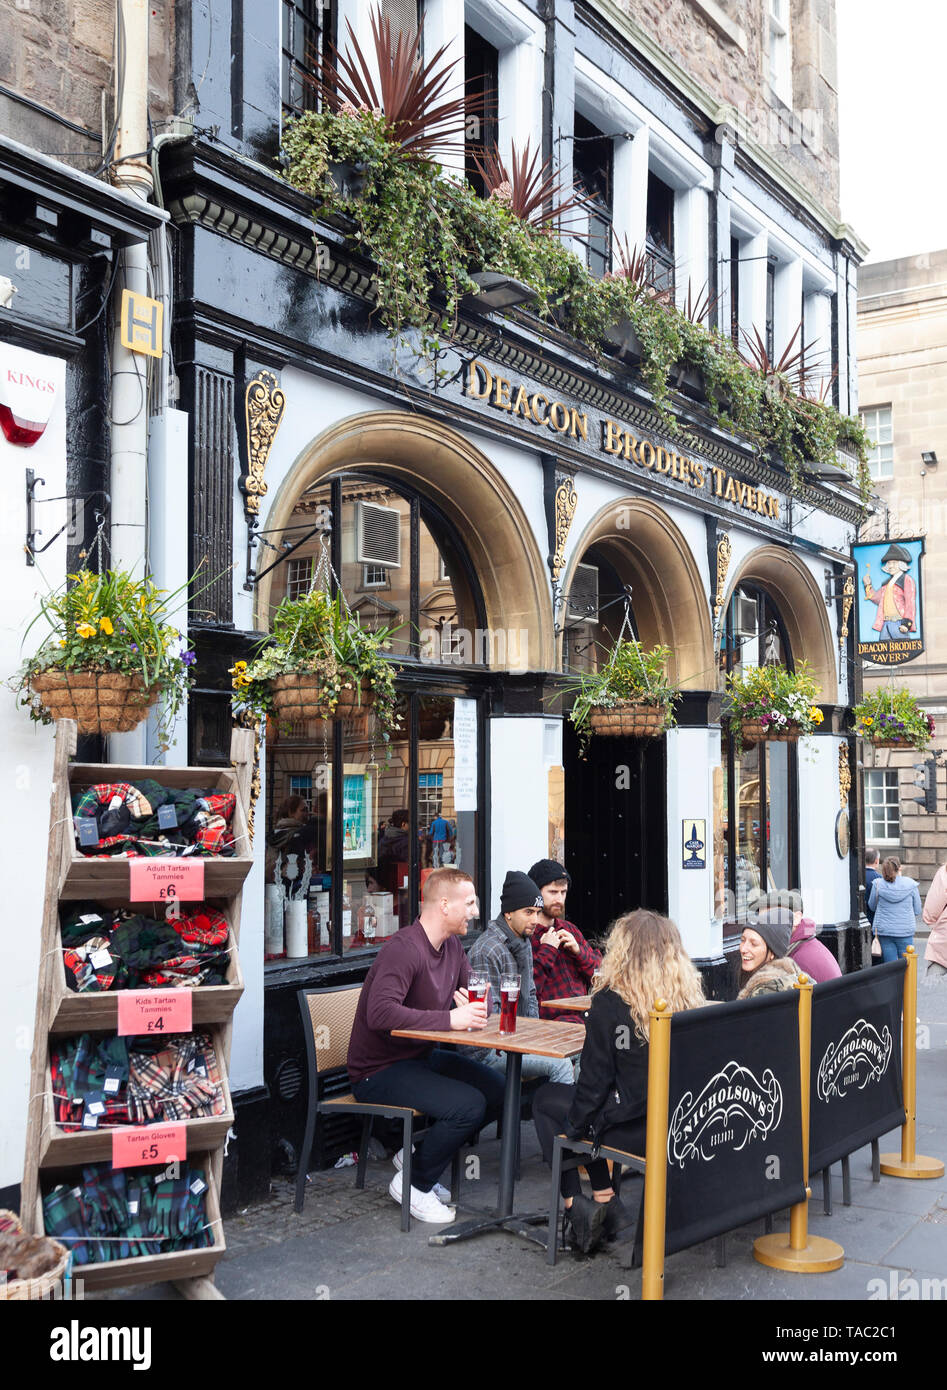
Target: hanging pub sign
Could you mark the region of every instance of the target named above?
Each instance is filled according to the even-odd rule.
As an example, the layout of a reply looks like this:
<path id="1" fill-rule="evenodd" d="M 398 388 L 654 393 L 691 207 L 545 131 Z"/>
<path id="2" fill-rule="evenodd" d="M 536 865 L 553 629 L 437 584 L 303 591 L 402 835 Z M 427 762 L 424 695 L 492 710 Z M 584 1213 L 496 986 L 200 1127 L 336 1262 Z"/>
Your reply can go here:
<path id="1" fill-rule="evenodd" d="M 810 1172 L 816 1173 L 904 1122 L 901 1079 L 901 1021 L 906 960 L 901 960 L 818 984 L 813 993 L 810 1101 Z"/>
<path id="2" fill-rule="evenodd" d="M 857 656 L 880 665 L 897 665 L 914 659 L 924 651 L 922 619 L 921 559 L 924 549 L 924 538 L 880 541 L 853 545 L 852 554 L 858 576 Z"/>
<path id="3" fill-rule="evenodd" d="M 805 1194 L 799 1064 L 798 990 L 684 1012 L 672 1017 L 668 1114 L 666 1254 L 681 1250 L 801 1201 Z"/>

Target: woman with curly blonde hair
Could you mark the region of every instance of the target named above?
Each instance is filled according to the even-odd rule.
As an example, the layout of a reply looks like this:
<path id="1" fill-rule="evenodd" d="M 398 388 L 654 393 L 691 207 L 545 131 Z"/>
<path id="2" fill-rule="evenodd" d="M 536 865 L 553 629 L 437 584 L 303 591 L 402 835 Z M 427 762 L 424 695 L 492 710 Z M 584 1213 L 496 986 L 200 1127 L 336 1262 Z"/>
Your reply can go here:
<path id="1" fill-rule="evenodd" d="M 533 1099 L 533 1116 L 545 1160 L 551 1164 L 554 1136 L 561 1133 L 637 1153 L 644 1153 L 648 1059 L 649 1012 L 660 997 L 676 1012 L 705 1004 L 701 977 L 685 952 L 677 927 L 668 919 L 645 908 L 618 917 L 611 927 L 600 973 L 594 980 L 578 1082 L 573 1086 L 549 1083 Z M 617 1235 L 624 1214 L 612 1188 L 606 1161 L 594 1157 L 586 1165 L 593 1191 L 592 1201 L 582 1194 L 578 1172 L 574 1168 L 563 1173 L 561 1185 L 567 1225 L 571 1230 L 575 1249 L 590 1254 L 604 1237 Z"/>

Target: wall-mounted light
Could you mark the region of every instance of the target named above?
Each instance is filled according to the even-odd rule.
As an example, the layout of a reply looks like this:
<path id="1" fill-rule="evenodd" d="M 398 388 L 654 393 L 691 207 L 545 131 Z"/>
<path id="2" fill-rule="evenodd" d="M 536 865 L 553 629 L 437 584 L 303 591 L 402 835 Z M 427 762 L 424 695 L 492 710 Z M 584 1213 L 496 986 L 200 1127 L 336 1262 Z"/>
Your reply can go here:
<path id="1" fill-rule="evenodd" d="M 925 468 L 936 468 L 938 465 L 938 459 L 935 451 L 922 451 L 922 462 Z"/>

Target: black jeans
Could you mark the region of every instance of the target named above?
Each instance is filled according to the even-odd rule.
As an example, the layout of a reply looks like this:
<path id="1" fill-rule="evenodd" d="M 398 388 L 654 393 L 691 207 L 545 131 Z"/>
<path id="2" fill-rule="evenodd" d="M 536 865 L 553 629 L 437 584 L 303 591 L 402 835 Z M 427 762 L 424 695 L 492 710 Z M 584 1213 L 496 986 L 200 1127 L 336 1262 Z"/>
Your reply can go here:
<path id="1" fill-rule="evenodd" d="M 554 1137 L 566 1131 L 566 1119 L 575 1094 L 575 1086 L 550 1083 L 541 1088 L 532 1100 L 533 1118 L 545 1162 L 551 1165 Z M 607 1129 L 599 1138 L 603 1145 L 643 1155 L 645 1139 L 645 1119 Z M 602 1191 L 612 1187 L 611 1179 L 605 1159 L 585 1159 L 584 1163 L 594 1191 Z M 577 1169 L 570 1169 L 562 1173 L 560 1188 L 562 1196 L 571 1198 L 581 1194 L 581 1184 Z M 566 1150 L 564 1157 L 583 1156 Z"/>
<path id="2" fill-rule="evenodd" d="M 435 1122 L 418 1144 L 412 1166 L 412 1186 L 421 1191 L 430 1191 L 456 1152 L 472 1133 L 500 1117 L 505 1089 L 505 1077 L 479 1062 L 442 1048 L 436 1048 L 425 1058 L 396 1062 L 367 1078 L 353 1084 L 352 1091 L 357 1100 L 368 1103 L 412 1106 Z"/>

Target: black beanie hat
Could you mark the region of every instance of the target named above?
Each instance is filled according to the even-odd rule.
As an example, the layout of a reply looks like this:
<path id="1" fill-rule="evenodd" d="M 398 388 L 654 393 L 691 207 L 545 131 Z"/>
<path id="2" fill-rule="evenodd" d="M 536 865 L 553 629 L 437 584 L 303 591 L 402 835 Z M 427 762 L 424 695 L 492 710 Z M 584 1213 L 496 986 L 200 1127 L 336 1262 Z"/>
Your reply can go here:
<path id="1" fill-rule="evenodd" d="M 520 871 L 508 871 L 503 886 L 500 903 L 501 913 L 513 912 L 525 907 L 543 907 L 542 894 L 531 877 Z"/>
<path id="2" fill-rule="evenodd" d="M 541 889 L 552 882 L 564 879 L 571 888 L 571 876 L 562 864 L 550 859 L 543 859 L 535 863 L 529 870 L 529 876 L 537 885 Z"/>
<path id="3" fill-rule="evenodd" d="M 784 957 L 788 951 L 793 925 L 793 915 L 791 910 L 782 907 L 765 909 L 748 919 L 747 926 L 756 931 L 777 959 Z"/>

